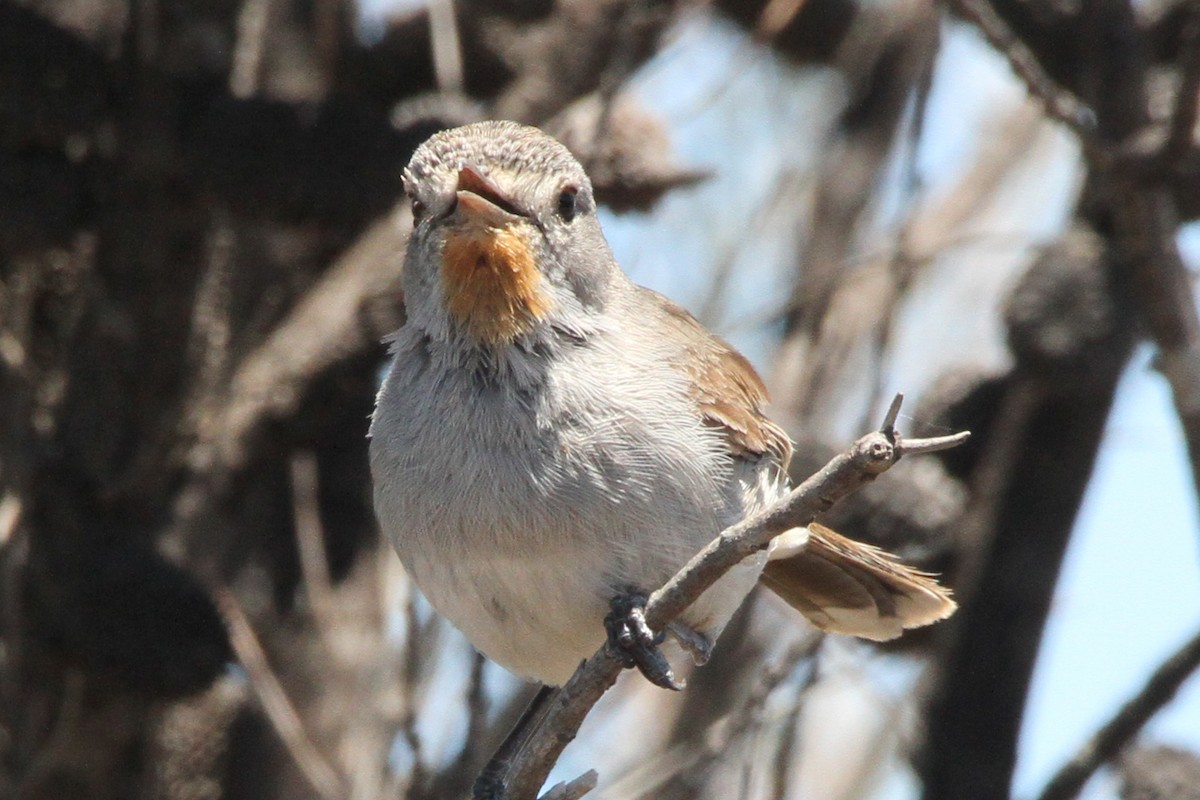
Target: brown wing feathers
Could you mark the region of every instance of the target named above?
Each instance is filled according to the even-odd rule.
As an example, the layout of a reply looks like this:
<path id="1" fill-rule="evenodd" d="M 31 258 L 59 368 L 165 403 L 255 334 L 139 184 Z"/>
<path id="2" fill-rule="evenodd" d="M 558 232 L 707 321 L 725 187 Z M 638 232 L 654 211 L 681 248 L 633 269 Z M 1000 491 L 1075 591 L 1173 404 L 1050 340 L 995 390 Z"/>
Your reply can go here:
<path id="1" fill-rule="evenodd" d="M 823 630 L 881 641 L 898 637 L 905 629 L 927 625 L 950 616 L 957 607 L 950 594 L 929 575 L 907 567 L 885 551 L 851 540 L 815 522 L 806 529 L 795 529 L 777 538 L 761 581 Z M 681 366 L 689 370 L 697 407 L 706 423 L 721 430 L 734 456 L 748 460 L 770 456 L 785 471 L 793 449 L 787 433 L 761 412 L 767 400 L 766 387 L 750 363 L 724 341 L 707 332 L 687 311 L 660 295 L 647 291 L 666 312 L 666 322 L 676 326 L 690 346 Z"/>
<path id="2" fill-rule="evenodd" d="M 929 575 L 906 566 L 884 551 L 849 539 L 817 523 L 809 525 L 807 541 L 797 532 L 786 532 L 774 548 L 761 581 L 822 630 L 882 641 L 898 637 L 905 629 L 927 625 L 950 616 L 957 607 L 949 592 Z"/>
<path id="3" fill-rule="evenodd" d="M 762 409 L 767 399 L 766 387 L 748 360 L 724 341 L 708 332 L 684 309 L 662 296 L 656 296 L 665 311 L 668 323 L 678 327 L 683 339 L 689 342 L 687 356 L 679 365 L 688 371 L 692 380 L 693 394 L 705 423 L 721 430 L 734 455 L 749 460 L 765 455 L 774 457 L 785 471 L 791 456 L 792 448 L 790 439 L 784 430 L 764 415 Z"/>

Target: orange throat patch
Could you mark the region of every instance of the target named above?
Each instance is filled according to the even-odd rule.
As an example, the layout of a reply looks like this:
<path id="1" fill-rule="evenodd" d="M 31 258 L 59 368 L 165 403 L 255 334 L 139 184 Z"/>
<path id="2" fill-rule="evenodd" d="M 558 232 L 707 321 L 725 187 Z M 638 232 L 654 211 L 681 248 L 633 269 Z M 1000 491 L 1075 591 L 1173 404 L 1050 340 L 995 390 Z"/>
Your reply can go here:
<path id="1" fill-rule="evenodd" d="M 535 257 L 526 232 L 513 225 L 498 227 L 470 224 L 448 231 L 442 254 L 442 280 L 448 311 L 461 327 L 479 342 L 492 345 L 511 343 L 517 336 L 530 330 L 548 312 L 549 300 L 538 286 L 540 277 Z"/>

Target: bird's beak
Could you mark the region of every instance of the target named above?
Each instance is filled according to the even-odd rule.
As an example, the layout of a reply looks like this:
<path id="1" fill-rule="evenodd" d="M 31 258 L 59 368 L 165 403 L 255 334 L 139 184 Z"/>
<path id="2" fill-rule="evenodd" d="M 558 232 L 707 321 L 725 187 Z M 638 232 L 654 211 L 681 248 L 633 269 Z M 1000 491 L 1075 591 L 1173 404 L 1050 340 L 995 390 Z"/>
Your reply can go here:
<path id="1" fill-rule="evenodd" d="M 527 217 L 510 196 L 495 183 L 476 169 L 468 165 L 462 167 L 458 174 L 456 192 L 458 210 L 466 216 L 491 225 L 500 225 L 513 222 L 515 217 Z"/>

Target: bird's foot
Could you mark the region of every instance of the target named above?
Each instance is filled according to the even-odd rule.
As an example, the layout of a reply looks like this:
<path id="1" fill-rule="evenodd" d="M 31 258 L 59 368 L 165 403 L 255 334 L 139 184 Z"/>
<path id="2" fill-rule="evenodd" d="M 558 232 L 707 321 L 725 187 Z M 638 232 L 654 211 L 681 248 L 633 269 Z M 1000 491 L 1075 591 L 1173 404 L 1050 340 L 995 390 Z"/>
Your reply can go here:
<path id="1" fill-rule="evenodd" d="M 637 667 L 644 677 L 657 686 L 677 691 L 683 688 L 683 684 L 675 679 L 669 663 L 658 646 L 663 640 L 663 635 L 654 633 L 645 621 L 646 596 L 635 591 L 614 596 L 610 604 L 611 611 L 605 618 L 605 626 L 608 634 L 607 645 L 608 652 L 626 668 Z"/>

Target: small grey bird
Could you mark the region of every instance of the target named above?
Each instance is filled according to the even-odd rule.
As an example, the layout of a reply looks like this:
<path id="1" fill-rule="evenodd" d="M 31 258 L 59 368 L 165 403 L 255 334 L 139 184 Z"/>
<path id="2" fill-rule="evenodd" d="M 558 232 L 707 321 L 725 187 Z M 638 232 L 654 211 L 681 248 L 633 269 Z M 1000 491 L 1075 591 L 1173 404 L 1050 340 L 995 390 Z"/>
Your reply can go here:
<path id="1" fill-rule="evenodd" d="M 403 176 L 415 219 L 403 269 L 408 321 L 391 339 L 393 362 L 378 397 L 369 442 L 376 512 L 407 570 L 430 601 L 485 655 L 520 676 L 559 686 L 605 639 L 604 621 L 614 598 L 644 595 L 656 589 L 724 528 L 785 494 L 791 441 L 763 412 L 766 388 L 747 360 L 665 297 L 632 283 L 615 262 L 600 227 L 589 178 L 564 146 L 536 129 L 509 122 L 483 122 L 439 133 L 418 148 Z M 769 552 L 747 559 L 707 591 L 671 629 L 688 650 L 701 657 L 759 578 L 823 630 L 881 640 L 949 616 L 956 605 L 935 581 L 873 548 L 814 525 L 783 534 Z"/>

